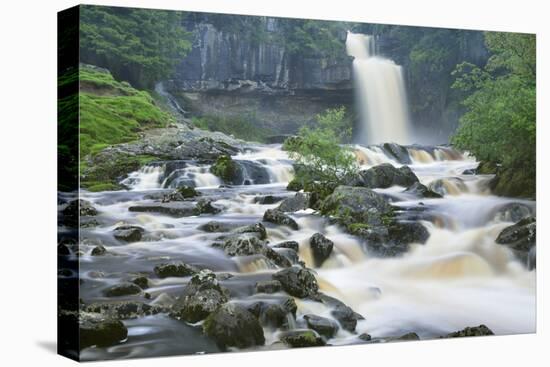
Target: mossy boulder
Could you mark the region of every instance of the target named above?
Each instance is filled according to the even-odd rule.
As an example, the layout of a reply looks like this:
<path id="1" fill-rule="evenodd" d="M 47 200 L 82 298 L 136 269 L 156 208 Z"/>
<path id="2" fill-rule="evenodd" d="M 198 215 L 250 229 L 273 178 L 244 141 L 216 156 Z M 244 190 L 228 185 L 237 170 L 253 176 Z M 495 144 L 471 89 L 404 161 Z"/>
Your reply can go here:
<path id="1" fill-rule="evenodd" d="M 382 149 L 387 153 L 387 155 L 391 157 L 401 164 L 411 164 L 412 162 L 408 151 L 406 147 L 400 145 L 395 143 L 386 143 L 382 145 Z"/>
<path id="2" fill-rule="evenodd" d="M 130 225 L 122 225 L 124 226 L 119 226 L 114 229 L 113 235 L 117 240 L 126 242 L 130 243 L 140 241 L 145 231 L 142 227 Z"/>
<path id="3" fill-rule="evenodd" d="M 106 315 L 97 313 L 84 312 L 80 311 L 78 319 L 79 332 L 80 350 L 91 346 L 106 347 L 114 345 L 127 338 L 129 332 L 122 322 Z"/>
<path id="4" fill-rule="evenodd" d="M 465 329 L 451 333 L 447 334 L 444 338 L 468 337 L 477 336 L 485 336 L 494 335 L 494 334 L 486 325 L 482 324 L 476 327 L 466 327 Z"/>
<path id="5" fill-rule="evenodd" d="M 349 185 L 354 186 L 361 186 L 369 188 L 387 188 L 395 185 L 408 187 L 419 181 L 417 177 L 408 166 L 404 166 L 397 168 L 388 163 L 384 163 L 366 170 L 361 171 L 349 181 Z"/>
<path id="6" fill-rule="evenodd" d="M 443 196 L 439 193 L 435 192 L 431 190 L 427 187 L 419 182 L 416 182 L 403 191 L 405 193 L 414 195 L 418 197 L 425 198 L 442 198 Z"/>
<path id="7" fill-rule="evenodd" d="M 292 197 L 290 197 L 283 200 L 277 208 L 279 210 L 283 212 L 294 212 L 307 209 L 310 205 L 311 194 L 307 193 L 297 193 Z"/>
<path id="8" fill-rule="evenodd" d="M 334 243 L 329 239 L 320 233 L 316 233 L 311 237 L 309 242 L 314 261 L 316 266 L 321 266 L 325 260 L 329 257 L 333 249 Z"/>
<path id="9" fill-rule="evenodd" d="M 268 209 L 264 214 L 263 219 L 264 221 L 287 226 L 295 230 L 299 230 L 299 227 L 295 220 L 285 214 L 281 211 L 277 209 Z"/>
<path id="10" fill-rule="evenodd" d="M 209 270 L 203 270 L 193 276 L 172 308 L 171 316 L 190 322 L 194 323 L 204 319 L 222 305 L 228 301 L 228 291 L 221 287 L 215 274 Z"/>
<path id="11" fill-rule="evenodd" d="M 314 330 L 321 335 L 327 338 L 331 338 L 335 335 L 339 328 L 338 324 L 334 320 L 316 315 L 310 314 L 306 314 L 304 317 L 308 327 L 309 328 Z"/>
<path id="12" fill-rule="evenodd" d="M 286 269 L 284 269 L 272 275 L 273 279 L 280 282 L 285 292 L 292 296 L 303 298 L 317 294 L 319 287 L 316 278 L 309 270 L 297 266 L 293 266 Z"/>
<path id="13" fill-rule="evenodd" d="M 309 347 L 324 346 L 326 343 L 320 335 L 316 331 L 312 330 L 293 330 L 287 332 L 280 337 L 281 341 L 288 346 L 294 348 Z"/>
<path id="14" fill-rule="evenodd" d="M 181 262 L 174 262 L 168 263 L 160 264 L 154 267 L 154 272 L 159 278 L 174 277 L 184 277 L 191 276 L 199 272 L 200 270 L 194 266 Z"/>
<path id="15" fill-rule="evenodd" d="M 240 166 L 234 162 L 234 160 L 228 155 L 222 155 L 217 158 L 215 162 L 210 168 L 211 173 L 217 176 L 222 179 L 225 183 L 230 184 L 241 184 L 242 178 L 242 174 Z"/>
<path id="16" fill-rule="evenodd" d="M 536 219 L 530 216 L 520 220 L 515 224 L 505 228 L 498 236 L 496 239 L 496 243 L 510 248 L 517 258 L 522 262 L 530 269 L 534 269 L 536 266 Z"/>
<path id="17" fill-rule="evenodd" d="M 245 348 L 262 345 L 265 343 L 265 339 L 262 327 L 258 319 L 249 311 L 243 306 L 233 303 L 226 303 L 208 316 L 203 325 L 203 329 L 206 335 L 215 340 L 218 346 L 222 348 L 232 347 Z"/>
<path id="18" fill-rule="evenodd" d="M 139 286 L 133 283 L 129 282 L 125 282 L 110 287 L 103 291 L 105 296 L 110 297 L 118 297 L 123 296 L 141 294 L 142 290 Z"/>

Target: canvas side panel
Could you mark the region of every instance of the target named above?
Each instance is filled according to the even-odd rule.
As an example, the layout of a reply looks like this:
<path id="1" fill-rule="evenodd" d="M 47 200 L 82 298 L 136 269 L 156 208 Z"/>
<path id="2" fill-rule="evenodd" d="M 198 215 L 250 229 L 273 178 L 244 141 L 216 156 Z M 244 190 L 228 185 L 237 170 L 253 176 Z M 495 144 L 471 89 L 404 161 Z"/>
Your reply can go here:
<path id="1" fill-rule="evenodd" d="M 78 247 L 79 231 L 78 170 L 79 164 L 79 140 L 78 135 L 79 129 L 78 94 L 79 90 L 78 75 L 79 53 L 79 6 L 58 12 L 58 172 L 58 278 L 58 353 L 72 359 L 79 360 L 79 334 L 78 321 L 79 277 Z"/>

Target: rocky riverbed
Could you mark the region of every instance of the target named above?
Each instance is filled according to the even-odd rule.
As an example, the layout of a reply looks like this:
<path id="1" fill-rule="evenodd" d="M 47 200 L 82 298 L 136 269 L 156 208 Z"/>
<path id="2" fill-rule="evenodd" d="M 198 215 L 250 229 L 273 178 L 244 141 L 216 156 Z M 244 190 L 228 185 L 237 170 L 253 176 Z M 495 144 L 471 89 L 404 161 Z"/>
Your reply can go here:
<path id="1" fill-rule="evenodd" d="M 293 177 L 293 163 L 279 145 L 253 145 L 218 134 L 175 128 L 161 130 L 136 143 L 117 146 L 96 156 L 85 174 L 111 177 L 121 190 L 94 192 L 82 190 L 78 202 L 70 194 L 59 194 L 60 223 L 59 270 L 60 284 L 80 284 L 79 306 L 61 306 L 61 318 L 69 325 L 79 319 L 81 359 L 88 360 L 383 342 L 464 336 L 535 332 L 535 202 L 494 196 L 490 192 L 491 175 L 476 174 L 477 161 L 449 147 L 356 146 L 354 151 L 363 171 L 325 198 L 286 188 Z M 154 158 L 147 163 L 113 176 L 107 162 L 143 154 Z M 69 240 L 77 227 L 79 242 Z"/>

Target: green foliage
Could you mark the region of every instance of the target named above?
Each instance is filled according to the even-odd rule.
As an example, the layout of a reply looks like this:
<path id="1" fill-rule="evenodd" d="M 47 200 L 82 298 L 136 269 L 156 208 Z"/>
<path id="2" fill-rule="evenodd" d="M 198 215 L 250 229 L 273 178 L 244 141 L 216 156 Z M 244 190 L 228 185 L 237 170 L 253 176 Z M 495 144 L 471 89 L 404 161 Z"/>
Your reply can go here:
<path id="1" fill-rule="evenodd" d="M 295 180 L 300 183 L 308 191 L 318 191 L 323 188 L 328 188 L 322 191 L 323 196 L 342 183 L 358 169 L 355 158 L 349 147 L 339 145 L 345 140 L 349 139 L 350 129 L 345 128 L 345 109 L 342 107 L 337 109 L 328 110 L 323 114 L 317 116 L 318 126 L 311 128 L 306 126 L 301 129 L 297 138 L 286 140 L 283 147 L 295 161 L 296 169 L 296 175 Z"/>
<path id="2" fill-rule="evenodd" d="M 452 139 L 453 144 L 460 148 L 471 151 L 478 159 L 500 167 L 503 171 L 512 170 L 529 180 L 533 194 L 536 165 L 536 108 L 535 39 L 534 35 L 504 33 L 486 33 L 486 43 L 492 55 L 483 69 L 470 64 L 460 64 L 454 73 L 457 77 L 454 87 L 470 93 L 464 102 L 467 112 L 462 116 L 459 127 Z"/>
<path id="3" fill-rule="evenodd" d="M 79 98 L 80 108 L 80 155 L 83 160 L 89 153 L 93 154 L 98 152 L 109 145 L 132 141 L 139 137 L 139 132 L 148 128 L 165 126 L 171 119 L 169 115 L 158 108 L 151 97 L 147 92 L 134 89 L 129 84 L 117 82 L 107 71 L 85 67 L 80 70 L 81 93 Z"/>
<path id="4" fill-rule="evenodd" d="M 254 113 L 250 113 L 242 116 L 210 115 L 206 115 L 199 117 L 192 117 L 192 122 L 195 127 L 205 130 L 221 132 L 225 134 L 232 135 L 237 138 L 249 141 L 263 142 L 271 133 L 268 129 L 258 129 L 255 122 L 256 118 Z"/>
<path id="5" fill-rule="evenodd" d="M 127 80 L 137 87 L 146 88 L 151 88 L 155 82 L 171 75 L 176 64 L 191 48 L 190 33 L 186 32 L 181 24 L 185 13 L 173 11 L 82 5 L 80 16 L 80 56 L 82 61 L 108 68 L 118 80 Z"/>
<path id="6" fill-rule="evenodd" d="M 230 156 L 226 155 L 221 155 L 223 156 L 218 157 L 215 163 L 211 166 L 210 171 L 215 175 L 221 178 L 226 182 L 231 182 L 236 175 L 239 169 L 237 165 Z"/>

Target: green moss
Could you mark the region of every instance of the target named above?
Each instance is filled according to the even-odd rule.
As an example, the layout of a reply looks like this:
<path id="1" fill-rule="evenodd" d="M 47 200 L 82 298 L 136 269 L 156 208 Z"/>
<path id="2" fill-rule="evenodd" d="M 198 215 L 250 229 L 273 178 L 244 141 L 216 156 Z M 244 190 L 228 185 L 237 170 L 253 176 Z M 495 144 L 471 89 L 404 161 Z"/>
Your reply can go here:
<path id="1" fill-rule="evenodd" d="M 169 114 L 161 110 L 148 92 L 134 89 L 128 83 L 115 81 L 110 73 L 102 69 L 83 67 L 79 72 L 81 91 L 79 101 L 80 125 L 80 156 L 82 160 L 89 154 L 96 154 L 107 146 L 132 141 L 138 138 L 140 132 L 146 129 L 165 126 L 173 120 Z M 69 81 L 64 79 L 64 83 Z"/>
<path id="2" fill-rule="evenodd" d="M 238 167 L 236 163 L 232 160 L 230 156 L 226 155 L 221 155 L 211 167 L 210 170 L 213 174 L 219 177 L 223 180 L 227 182 L 231 182 L 238 172 Z"/>
<path id="3" fill-rule="evenodd" d="M 92 192 L 109 191 L 121 190 L 121 186 L 116 184 L 110 183 L 89 183 L 89 185 L 87 189 Z"/>
<path id="4" fill-rule="evenodd" d="M 185 198 L 189 198 L 194 197 L 198 195 L 198 192 L 192 187 L 184 185 L 184 186 L 178 188 L 177 191 L 179 193 Z"/>
<path id="5" fill-rule="evenodd" d="M 370 227 L 368 224 L 364 223 L 353 223 L 349 225 L 348 224 L 347 228 L 349 232 L 353 234 L 361 231 L 362 230 L 366 230 L 370 228 Z"/>

